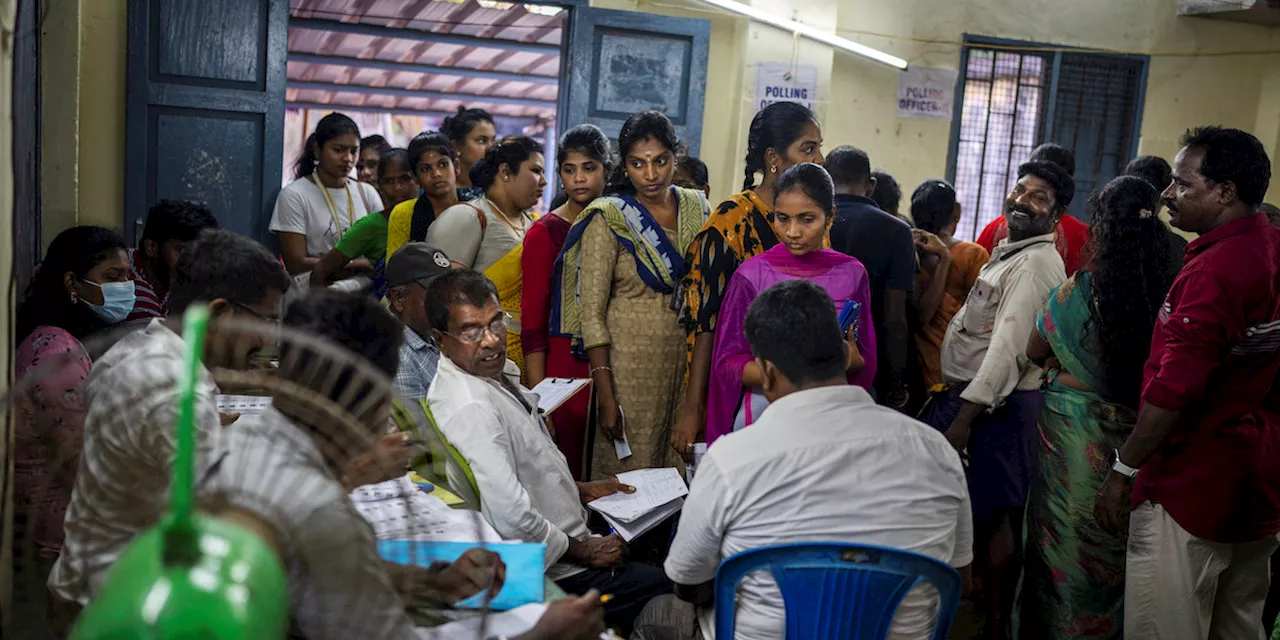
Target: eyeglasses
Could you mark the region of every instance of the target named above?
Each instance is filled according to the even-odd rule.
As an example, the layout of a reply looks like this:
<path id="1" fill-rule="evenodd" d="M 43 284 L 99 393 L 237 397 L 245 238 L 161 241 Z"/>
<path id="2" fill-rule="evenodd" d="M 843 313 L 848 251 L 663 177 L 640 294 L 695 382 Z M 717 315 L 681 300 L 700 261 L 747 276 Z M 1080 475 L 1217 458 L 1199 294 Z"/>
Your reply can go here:
<path id="1" fill-rule="evenodd" d="M 473 327 L 456 334 L 448 332 L 443 333 L 465 344 L 477 344 L 483 341 L 486 332 L 490 334 L 495 338 L 499 340 L 506 340 L 507 321 L 512 317 L 505 312 L 485 327 Z"/>
<path id="2" fill-rule="evenodd" d="M 258 319 L 268 323 L 278 325 L 281 321 L 279 317 L 271 317 L 264 315 L 241 303 L 236 301 L 230 301 L 232 305 L 233 305 L 248 313 Z"/>

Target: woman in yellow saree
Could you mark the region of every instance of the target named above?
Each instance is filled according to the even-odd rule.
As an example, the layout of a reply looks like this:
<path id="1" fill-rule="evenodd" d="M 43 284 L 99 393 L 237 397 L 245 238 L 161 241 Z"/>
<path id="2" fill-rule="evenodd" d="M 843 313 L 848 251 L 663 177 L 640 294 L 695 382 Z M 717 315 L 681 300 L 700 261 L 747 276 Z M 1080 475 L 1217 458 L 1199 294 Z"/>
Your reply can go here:
<path id="1" fill-rule="evenodd" d="M 521 260 L 524 236 L 537 217 L 526 211 L 536 205 L 545 185 L 543 146 L 528 137 L 512 136 L 493 147 L 469 170 L 472 184 L 483 189 L 484 194 L 473 200 L 455 205 L 442 212 L 427 231 L 426 242 L 450 255 L 453 265 L 482 272 L 498 287 L 500 307 L 508 314 L 508 357 L 525 371 L 520 339 L 520 317 L 522 282 Z"/>

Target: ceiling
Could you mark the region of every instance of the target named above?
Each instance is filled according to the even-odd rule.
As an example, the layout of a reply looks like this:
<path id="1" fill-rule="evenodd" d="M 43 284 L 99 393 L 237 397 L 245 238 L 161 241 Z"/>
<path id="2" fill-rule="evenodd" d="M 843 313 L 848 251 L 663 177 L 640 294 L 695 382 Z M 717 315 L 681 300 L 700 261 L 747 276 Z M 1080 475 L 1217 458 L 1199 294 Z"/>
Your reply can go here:
<path id="1" fill-rule="evenodd" d="M 434 115 L 453 112 L 461 105 L 484 108 L 494 115 L 521 120 L 554 120 L 557 96 L 564 11 L 547 7 L 477 0 L 291 0 L 288 45 L 288 86 L 286 99 L 290 106 Z"/>

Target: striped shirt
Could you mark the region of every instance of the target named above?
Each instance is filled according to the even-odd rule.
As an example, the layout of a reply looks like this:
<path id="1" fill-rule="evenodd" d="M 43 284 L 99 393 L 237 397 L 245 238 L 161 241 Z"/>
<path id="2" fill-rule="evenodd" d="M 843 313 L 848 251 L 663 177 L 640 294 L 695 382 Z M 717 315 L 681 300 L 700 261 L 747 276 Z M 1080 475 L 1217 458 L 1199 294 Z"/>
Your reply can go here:
<path id="1" fill-rule="evenodd" d="M 141 326 L 147 324 L 151 319 L 164 317 L 168 314 L 169 298 L 167 293 L 162 299 L 157 295 L 147 276 L 143 263 L 144 257 L 143 252 L 137 249 L 129 249 L 129 256 L 130 267 L 129 274 L 130 280 L 134 282 L 136 301 L 133 309 L 124 322 L 125 326 Z"/>
<path id="2" fill-rule="evenodd" d="M 416 639 L 413 625 L 378 556 L 372 528 L 352 504 L 345 490 L 331 472 L 313 440 L 273 407 L 258 415 L 243 416 L 226 434 L 225 445 L 199 488 L 202 495 L 255 513 L 278 531 L 290 590 L 291 614 L 297 634 L 312 640 L 359 638 Z"/>
<path id="3" fill-rule="evenodd" d="M 183 339 L 156 319 L 141 330 L 126 335 L 97 361 L 86 383 L 82 455 L 65 522 L 66 535 L 62 551 L 50 577 L 49 587 L 65 599 L 87 604 L 112 564 L 135 537 L 155 524 L 168 507 L 168 491 L 176 442 L 177 397 L 185 363 Z M 217 390 L 208 371 L 202 368 L 196 391 L 197 441 L 197 473 L 202 469 L 222 432 L 215 402 Z"/>

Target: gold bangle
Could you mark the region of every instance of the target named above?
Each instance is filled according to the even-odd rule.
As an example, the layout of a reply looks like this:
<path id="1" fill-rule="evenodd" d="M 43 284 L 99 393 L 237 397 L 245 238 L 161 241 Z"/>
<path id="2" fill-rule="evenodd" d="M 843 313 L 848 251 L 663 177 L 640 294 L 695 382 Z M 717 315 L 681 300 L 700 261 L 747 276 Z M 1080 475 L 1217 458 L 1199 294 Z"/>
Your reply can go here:
<path id="1" fill-rule="evenodd" d="M 589 373 L 589 377 L 594 377 L 595 372 L 603 370 L 611 373 L 612 375 L 612 369 L 608 366 L 600 366 L 591 369 Z"/>

